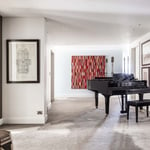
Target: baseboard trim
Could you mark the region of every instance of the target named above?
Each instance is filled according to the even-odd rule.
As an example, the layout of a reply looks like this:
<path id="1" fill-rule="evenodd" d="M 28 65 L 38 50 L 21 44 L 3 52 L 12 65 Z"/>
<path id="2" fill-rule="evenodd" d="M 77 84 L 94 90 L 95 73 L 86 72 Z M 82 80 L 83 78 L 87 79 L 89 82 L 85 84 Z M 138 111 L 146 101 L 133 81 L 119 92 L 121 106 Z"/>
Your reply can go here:
<path id="1" fill-rule="evenodd" d="M 3 119 L 4 118 L 0 119 L 0 125 L 3 125 Z"/>
<path id="2" fill-rule="evenodd" d="M 85 100 L 95 100 L 95 96 L 87 96 L 81 97 L 83 96 L 79 97 L 73 97 L 68 96 L 64 97 L 57 97 L 55 98 L 56 102 L 58 100 L 71 100 L 69 101 L 74 100 L 82 100 L 80 99 Z M 110 99 L 118 99 L 118 96 L 120 95 L 113 95 L 115 96 L 111 96 Z M 99 99 L 105 99 L 105 97 L 103 95 L 99 94 Z"/>
<path id="3" fill-rule="evenodd" d="M 47 122 L 48 118 L 48 114 L 46 114 L 45 117 L 45 124 Z"/>
<path id="4" fill-rule="evenodd" d="M 49 102 L 47 108 L 50 109 L 51 107 L 51 102 Z"/>
<path id="5" fill-rule="evenodd" d="M 22 118 L 20 117 L 6 118 L 2 119 L 4 120 L 3 123 L 6 124 L 45 124 L 46 121 L 48 117 L 46 116 L 39 116 L 41 117 L 37 116 L 39 117 L 26 117 Z"/>
<path id="6" fill-rule="evenodd" d="M 95 97 L 93 96 L 84 96 L 78 97 L 80 96 L 66 96 L 64 97 L 55 97 L 55 100 L 79 100 L 83 99 L 84 100 L 91 99 L 95 99 Z M 99 98 L 104 98 L 104 96 L 100 95 L 99 94 Z"/>

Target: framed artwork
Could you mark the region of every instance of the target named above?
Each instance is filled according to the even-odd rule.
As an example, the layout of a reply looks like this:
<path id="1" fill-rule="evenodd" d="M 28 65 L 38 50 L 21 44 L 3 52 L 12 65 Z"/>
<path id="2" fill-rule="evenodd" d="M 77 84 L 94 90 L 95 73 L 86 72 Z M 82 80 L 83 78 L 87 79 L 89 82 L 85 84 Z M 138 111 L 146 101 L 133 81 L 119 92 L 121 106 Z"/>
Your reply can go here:
<path id="1" fill-rule="evenodd" d="M 141 58 L 142 64 L 142 66 L 147 65 L 149 65 L 150 63 L 150 40 L 149 40 L 145 41 L 145 42 L 141 44 L 141 52 L 142 60 Z"/>
<path id="2" fill-rule="evenodd" d="M 30 39 L 32 40 L 27 39 L 25 40 L 21 39 L 19 40 L 8 40 L 6 41 L 7 53 L 7 83 L 39 83 L 40 81 L 40 70 L 39 66 L 40 62 L 39 49 L 39 40 L 37 39 Z"/>
<path id="3" fill-rule="evenodd" d="M 87 81 L 92 79 L 96 77 L 105 77 L 105 56 L 84 56 L 80 55 L 82 56 L 72 56 L 71 61 L 71 88 L 74 89 L 87 89 Z"/>
<path id="4" fill-rule="evenodd" d="M 148 67 L 143 67 L 142 70 L 142 80 L 147 80 L 147 86 L 149 86 L 150 84 L 150 77 L 149 79 L 150 73 L 150 68 Z"/>

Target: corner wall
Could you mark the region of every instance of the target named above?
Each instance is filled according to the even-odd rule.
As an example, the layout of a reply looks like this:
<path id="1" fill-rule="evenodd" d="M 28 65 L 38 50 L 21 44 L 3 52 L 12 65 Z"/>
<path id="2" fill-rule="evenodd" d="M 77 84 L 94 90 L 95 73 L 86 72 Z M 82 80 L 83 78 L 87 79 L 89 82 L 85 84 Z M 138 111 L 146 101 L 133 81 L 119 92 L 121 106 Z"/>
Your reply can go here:
<path id="1" fill-rule="evenodd" d="M 3 21 L 3 78 L 2 82 L 3 88 L 3 115 L 4 123 L 11 123 L 26 124 L 24 123 L 30 124 L 39 123 L 37 124 L 44 123 L 45 123 L 47 116 L 47 112 L 45 103 L 45 75 L 44 77 L 45 69 L 44 67 L 45 65 L 45 20 L 44 18 L 4 18 Z M 30 84 L 31 83 L 17 84 L 7 84 L 6 79 L 6 40 L 8 39 L 40 39 L 40 83 L 36 83 Z M 37 111 L 41 111 L 44 113 L 41 115 L 37 115 Z"/>

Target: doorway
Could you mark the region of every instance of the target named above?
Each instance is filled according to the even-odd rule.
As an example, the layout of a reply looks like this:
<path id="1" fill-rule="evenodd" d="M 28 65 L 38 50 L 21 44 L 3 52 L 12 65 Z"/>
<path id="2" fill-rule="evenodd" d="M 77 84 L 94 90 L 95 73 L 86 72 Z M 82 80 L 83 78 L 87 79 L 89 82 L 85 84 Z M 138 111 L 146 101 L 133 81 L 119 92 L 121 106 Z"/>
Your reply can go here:
<path id="1" fill-rule="evenodd" d="M 132 48 L 131 49 L 131 73 L 133 73 L 136 77 L 136 47 Z"/>
<path id="2" fill-rule="evenodd" d="M 54 52 L 51 51 L 51 102 L 55 101 L 54 100 Z"/>

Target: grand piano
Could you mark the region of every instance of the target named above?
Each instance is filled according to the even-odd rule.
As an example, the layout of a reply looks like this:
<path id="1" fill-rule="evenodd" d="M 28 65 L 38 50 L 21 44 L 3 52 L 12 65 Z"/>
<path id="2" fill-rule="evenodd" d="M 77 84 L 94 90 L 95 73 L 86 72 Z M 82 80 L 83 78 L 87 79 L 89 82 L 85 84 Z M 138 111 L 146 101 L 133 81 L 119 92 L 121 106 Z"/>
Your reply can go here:
<path id="1" fill-rule="evenodd" d="M 95 105 L 97 109 L 98 107 L 98 94 L 101 93 L 105 98 L 105 112 L 108 116 L 109 112 L 109 106 L 110 96 L 117 95 L 121 95 L 121 104 L 122 104 L 120 113 L 126 113 L 126 109 L 127 95 L 130 94 L 138 94 L 139 96 L 139 100 L 143 100 L 143 94 L 146 93 L 150 93 L 150 87 L 147 87 L 147 81 L 145 80 L 136 80 L 133 74 L 128 74 L 116 73 L 118 74 L 113 74 L 113 76 L 111 77 L 96 77 L 93 79 L 87 81 L 87 86 L 88 90 L 95 92 Z"/>

